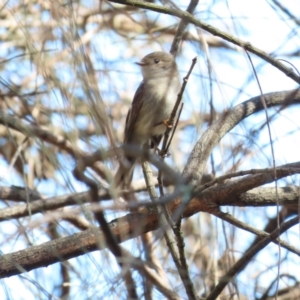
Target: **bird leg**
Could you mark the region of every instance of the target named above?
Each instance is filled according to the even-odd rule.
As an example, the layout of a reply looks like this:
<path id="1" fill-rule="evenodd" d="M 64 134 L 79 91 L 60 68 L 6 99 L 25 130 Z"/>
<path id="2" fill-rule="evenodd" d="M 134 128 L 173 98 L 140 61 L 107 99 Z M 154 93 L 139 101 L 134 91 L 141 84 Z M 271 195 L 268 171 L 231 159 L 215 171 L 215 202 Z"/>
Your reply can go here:
<path id="1" fill-rule="evenodd" d="M 161 137 L 157 138 L 157 136 L 152 136 L 154 137 L 151 137 L 150 149 L 154 149 L 154 152 L 157 152 L 159 155 L 160 150 L 161 151 L 158 147 L 161 139 Z"/>

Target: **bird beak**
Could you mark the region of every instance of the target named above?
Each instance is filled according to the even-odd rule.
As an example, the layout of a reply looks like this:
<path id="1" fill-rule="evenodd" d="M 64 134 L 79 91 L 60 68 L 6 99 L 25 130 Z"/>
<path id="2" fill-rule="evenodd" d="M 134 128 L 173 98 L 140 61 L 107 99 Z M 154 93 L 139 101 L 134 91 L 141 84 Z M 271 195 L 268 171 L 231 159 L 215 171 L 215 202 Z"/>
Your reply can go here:
<path id="1" fill-rule="evenodd" d="M 142 61 L 140 62 L 135 62 L 135 64 L 136 64 L 143 67 L 144 66 L 148 65 Z"/>

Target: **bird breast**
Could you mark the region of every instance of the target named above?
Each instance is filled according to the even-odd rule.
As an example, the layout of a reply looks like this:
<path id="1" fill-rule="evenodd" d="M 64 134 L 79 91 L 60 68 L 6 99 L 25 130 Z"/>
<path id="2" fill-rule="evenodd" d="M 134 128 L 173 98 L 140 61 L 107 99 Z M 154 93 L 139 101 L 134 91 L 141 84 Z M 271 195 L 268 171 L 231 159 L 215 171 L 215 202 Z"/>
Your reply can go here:
<path id="1" fill-rule="evenodd" d="M 139 131 L 139 135 L 144 135 L 145 141 L 151 136 L 163 134 L 166 130 L 166 126 L 162 122 L 169 119 L 171 113 L 175 104 L 179 90 L 179 80 L 176 78 L 171 81 L 168 77 L 160 79 L 160 81 L 154 80 L 153 81 L 149 80 L 145 83 L 149 92 L 141 108 L 141 112 L 139 115 L 144 117 L 139 119 L 136 125 L 136 130 Z M 143 124 L 143 126 L 139 125 Z"/>

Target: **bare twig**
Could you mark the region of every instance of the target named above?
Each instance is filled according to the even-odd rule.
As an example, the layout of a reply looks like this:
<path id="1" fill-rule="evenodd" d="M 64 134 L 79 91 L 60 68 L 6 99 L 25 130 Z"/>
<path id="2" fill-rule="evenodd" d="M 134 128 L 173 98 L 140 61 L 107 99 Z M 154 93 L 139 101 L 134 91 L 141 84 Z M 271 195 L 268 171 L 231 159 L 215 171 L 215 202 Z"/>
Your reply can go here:
<path id="1" fill-rule="evenodd" d="M 175 104 L 169 119 L 169 122 L 167 122 L 171 125 L 173 125 L 177 112 L 178 109 L 182 99 L 183 95 L 185 89 L 190 75 L 194 67 L 197 62 L 197 57 L 195 57 L 192 61 L 192 63 L 189 70 L 187 74 L 183 79 L 183 82 Z M 168 128 L 167 129 L 165 133 L 162 147 L 160 154 L 163 158 L 165 156 L 167 149 L 168 148 L 166 148 L 169 137 L 169 135 L 173 127 L 171 128 L 172 127 Z"/>
<path id="2" fill-rule="evenodd" d="M 166 224 L 168 228 L 164 229 L 167 243 L 172 254 L 172 256 L 186 290 L 189 299 L 196 299 L 196 293 L 193 284 L 192 280 L 190 278 L 184 252 L 184 241 L 181 232 L 180 219 L 175 226 L 172 226 L 174 234 L 176 236 L 178 249 L 175 249 L 175 239 L 169 231 L 169 226 L 173 224 L 172 219 L 169 214 L 168 209 L 164 203 L 162 206 L 158 206 L 158 210 L 159 216 L 162 220 L 161 222 Z M 190 75 L 197 61 L 196 56 L 192 61 L 191 66 L 185 78 L 184 77 L 182 86 L 171 114 L 169 120 L 169 124 L 173 125 L 184 91 Z M 164 157 L 168 151 L 172 138 L 177 126 L 179 117 L 182 110 L 182 105 L 175 126 L 172 126 L 173 133 L 169 141 L 169 135 L 172 128 L 168 128 L 165 133 L 164 136 L 162 148 L 160 152 L 162 159 L 164 159 Z M 163 191 L 162 174 L 161 170 L 159 170 L 158 175 L 158 179 L 160 194 L 162 196 L 164 195 Z M 182 27 L 185 27 L 184 23 L 182 23 Z"/>
<path id="3" fill-rule="evenodd" d="M 260 239 L 267 237 L 270 235 L 268 232 L 261 230 L 258 229 L 249 225 L 249 224 L 242 222 L 231 215 L 227 213 L 220 212 L 213 214 L 217 217 L 241 229 L 254 234 Z M 295 254 L 300 257 L 300 250 L 279 238 L 272 240 L 273 243 L 277 244 Z M 253 245 L 254 246 L 258 241 Z"/>
<path id="4" fill-rule="evenodd" d="M 9 200 L 17 202 L 24 202 L 28 197 L 30 201 L 34 201 L 43 198 L 43 196 L 39 193 L 36 191 L 28 189 L 30 188 L 25 189 L 24 187 L 14 186 L 7 187 L 1 186 L 0 187 L 0 199 L 5 200 Z"/>

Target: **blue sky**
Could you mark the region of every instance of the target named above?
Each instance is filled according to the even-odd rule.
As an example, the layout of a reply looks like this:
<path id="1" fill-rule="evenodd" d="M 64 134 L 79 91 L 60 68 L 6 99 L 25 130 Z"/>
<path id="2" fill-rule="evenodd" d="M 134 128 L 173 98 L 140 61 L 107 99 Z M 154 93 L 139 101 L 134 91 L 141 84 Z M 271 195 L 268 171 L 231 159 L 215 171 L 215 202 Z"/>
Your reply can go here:
<path id="1" fill-rule="evenodd" d="M 185 103 L 182 120 L 190 118 L 193 113 L 209 112 L 209 101 L 212 97 L 215 109 L 220 113 L 233 106 L 259 94 L 259 88 L 254 79 L 248 80 L 254 73 L 243 50 L 234 46 L 233 50 L 224 50 L 208 49 L 213 81 L 212 88 L 210 84 L 206 56 L 201 45 L 195 42 L 184 42 L 179 56 L 177 60 L 182 77 L 186 74 L 193 57 L 198 55 L 198 61 L 185 92 Z M 279 59 L 286 59 L 300 69 L 300 56 L 291 58 L 288 54 L 300 48 L 300 30 L 293 21 L 287 20 L 286 16 L 273 9 L 272 1 L 250 0 L 245 1 L 231 0 L 226 1 L 200 1 L 196 14 L 202 20 L 252 44 Z M 163 43 L 156 40 L 149 44 L 143 36 L 138 35 L 130 42 L 111 32 L 100 32 L 93 41 L 91 50 L 97 50 L 91 55 L 98 77 L 98 84 L 104 100 L 108 103 L 117 103 L 121 99 L 130 102 L 141 79 L 139 67 L 134 63 L 150 52 L 161 50 L 168 51 L 170 38 Z M 299 126 L 299 107 L 295 106 L 280 113 L 276 121 L 271 123 L 271 127 L 277 165 L 299 160 L 300 135 Z M 229 152 L 230 146 L 238 142 L 245 143 L 249 142 L 248 133 L 265 122 L 265 115 L 261 113 L 250 117 L 228 135 L 213 152 L 215 163 L 218 167 L 218 175 L 224 174 L 232 165 Z M 264 93 L 295 88 L 297 84 L 275 68 L 265 63 L 259 58 L 251 54 Z M 254 152 L 244 159 L 240 166 L 240 170 L 272 167 L 272 160 L 268 132 L 266 128 L 256 137 L 253 148 Z M 193 146 L 205 129 L 199 117 L 196 127 L 186 129 L 182 134 L 178 133 L 179 146 L 187 151 L 183 159 L 179 158 L 176 164 L 180 170 Z M 31 299 L 26 284 L 22 279 L 22 288 L 14 290 L 15 285 L 20 285 L 19 277 L 5 279 L 5 286 L 13 292 L 13 299 Z M 248 221 L 253 225 L 262 228 L 265 220 L 264 215 L 271 216 L 275 215 L 275 209 L 247 209 L 252 217 Z M 105 254 L 94 253 L 87 257 L 78 259 L 80 264 L 91 263 L 93 272 L 97 272 L 108 261 Z M 21 184 L 22 180 L 12 171 L 8 174 L 9 166 L 0 159 L 0 172 L 5 175 L 2 180 L 2 184 Z M 45 195 L 56 195 L 66 192 L 53 182 L 46 182 L 38 187 Z M 85 119 L 66 121 L 65 116 L 56 115 L 54 120 L 58 126 L 70 127 L 84 125 Z M 75 82 L 76 74 L 62 64 L 58 66 L 61 78 L 66 84 Z M 17 81 L 25 75 L 32 71 L 25 61 L 22 66 L 11 63 L 11 68 L 19 73 L 10 79 Z M 50 99 L 46 98 L 45 105 L 65 106 L 65 104 L 58 91 L 54 89 Z M 72 161 L 64 161 L 63 156 L 60 160 L 67 165 L 66 170 L 73 187 L 79 192 L 86 188 L 71 178 Z M 269 251 L 276 252 L 276 246 L 270 246 L 257 257 L 260 267 L 265 263 L 271 263 Z M 300 2 L 291 0 L 281 2 L 300 18 Z M 1 247 L 3 252 L 20 249 L 26 244 L 22 239 Z M 298 277 L 296 266 L 300 261 L 296 258 L 294 264 L 288 263 L 281 269 Z M 242 251 L 253 236 L 249 234 L 241 233 L 245 240 L 238 241 L 235 248 Z M 5 221 L 1 226 L 1 231 L 7 234 L 18 230 L 16 225 Z M 162 14 L 158 20 L 161 24 L 175 24 L 179 20 Z M 290 237 L 292 242 L 299 244 L 299 228 L 294 228 Z M 58 52 L 65 46 L 55 41 L 47 46 Z M 25 275 L 39 281 L 41 269 Z M 46 239 L 42 229 L 34 240 L 38 244 Z M 197 37 L 204 32 L 189 26 L 189 32 Z M 222 231 L 221 221 L 215 221 L 215 234 Z M 57 270 L 58 264 L 42 270 L 49 274 Z M 50 291 L 55 282 L 42 282 L 44 287 Z M 98 1 L 86 1 L 87 6 L 99 6 Z M 175 152 L 167 161 L 172 164 L 177 157 Z M 299 184 L 299 178 L 294 176 L 290 183 Z M 79 285 L 77 297 L 82 297 L 83 291 Z M 0 298 L 5 298 L 5 289 L 0 289 Z M 64 178 L 62 174 L 58 174 L 57 179 L 63 183 Z M 149 18 L 157 18 L 157 13 L 149 13 Z M 258 266 L 254 264 L 248 267 L 251 272 Z M 201 222 L 201 213 L 193 218 Z M 106 278 L 109 274 L 101 273 L 100 279 Z M 246 274 L 239 279 L 247 282 Z M 0 44 L 0 52 L 2 56 L 8 49 L 1 50 Z M 239 217 L 243 218 L 243 212 L 237 212 Z M 209 162 L 206 171 L 211 171 Z M 79 95 L 83 93 L 77 85 Z M 82 266 L 82 277 L 86 274 Z M 99 143 L 99 139 L 95 138 L 94 143 Z M 286 180 L 278 184 L 285 185 Z M 94 30 L 94 25 L 87 30 Z M 100 15 L 95 17 L 102 20 Z M 43 218 L 41 214 L 36 218 Z M 132 248 L 128 242 L 127 247 Z M 41 295 L 41 299 L 47 298 Z"/>

